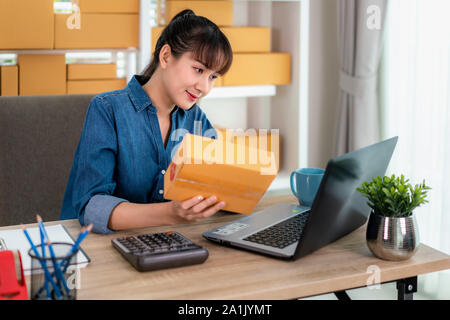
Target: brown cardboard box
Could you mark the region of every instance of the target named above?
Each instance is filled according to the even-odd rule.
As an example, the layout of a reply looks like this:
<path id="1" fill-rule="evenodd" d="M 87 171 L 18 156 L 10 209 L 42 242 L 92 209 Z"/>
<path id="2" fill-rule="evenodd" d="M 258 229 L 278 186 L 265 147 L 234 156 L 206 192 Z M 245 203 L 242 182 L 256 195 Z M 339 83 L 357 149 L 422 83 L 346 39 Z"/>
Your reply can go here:
<path id="1" fill-rule="evenodd" d="M 54 29 L 53 12 L 53 0 L 0 0 L 0 49 L 49 49 L 53 48 Z"/>
<path id="2" fill-rule="evenodd" d="M 22 54 L 24 55 L 18 54 L 19 76 L 19 95 L 47 95 L 66 94 L 66 73 L 65 54 Z"/>
<path id="3" fill-rule="evenodd" d="M 229 41 L 233 51 L 233 53 L 270 52 L 271 42 L 271 37 L 270 28 L 262 27 L 221 27 L 222 32 L 225 34 Z M 154 52 L 157 40 L 165 26 L 152 27 L 152 52 Z"/>
<path id="4" fill-rule="evenodd" d="M 67 80 L 67 94 L 94 94 L 116 90 L 123 89 L 127 85 L 125 77 L 124 79 L 102 80 Z"/>
<path id="5" fill-rule="evenodd" d="M 139 18 L 138 14 L 83 14 L 82 12 L 80 22 L 80 29 L 69 29 L 66 25 L 66 21 L 70 14 L 55 14 L 55 48 L 59 49 L 100 48 L 119 48 L 138 47 L 138 32 Z"/>
<path id="6" fill-rule="evenodd" d="M 14 65 L 10 66 L 0 66 L 0 96 L 18 96 L 18 67 L 17 65 Z"/>
<path id="7" fill-rule="evenodd" d="M 80 11 L 83 13 L 139 13 L 139 0 L 79 0 Z"/>
<path id="8" fill-rule="evenodd" d="M 252 54 L 242 53 L 233 55 L 233 62 L 231 67 L 227 74 L 224 75 L 223 84 L 225 86 L 254 85 L 267 85 L 265 84 L 281 85 L 290 83 L 290 70 L 291 66 L 290 55 L 287 53 L 256 53 Z"/>
<path id="9" fill-rule="evenodd" d="M 271 46 L 271 32 L 270 28 L 264 27 L 221 27 L 222 32 L 226 35 L 231 45 L 232 49 L 234 53 L 266 52 L 270 52 Z"/>
<path id="10" fill-rule="evenodd" d="M 154 53 L 156 44 L 158 39 L 162 32 L 165 27 L 166 26 L 158 26 L 156 27 L 152 27 L 151 32 L 151 50 L 152 54 Z"/>
<path id="11" fill-rule="evenodd" d="M 276 171 L 273 167 L 274 162 L 273 153 L 271 153 L 271 165 L 263 165 L 251 157 L 259 151 L 244 145 L 230 143 L 222 139 L 212 139 L 186 133 L 165 173 L 164 182 L 164 198 L 170 200 L 184 201 L 200 194 L 205 198 L 213 195 L 217 196 L 218 200 L 227 203 L 223 210 L 247 214 L 251 214 L 254 208 L 276 176 Z"/>
<path id="12" fill-rule="evenodd" d="M 167 25 L 175 15 L 185 9 L 189 9 L 193 10 L 196 15 L 203 16 L 209 19 L 215 23 L 219 26 L 233 26 L 233 1 L 220 1 L 216 0 L 204 1 L 190 1 L 170 0 L 166 1 L 165 12 L 164 19 L 165 17 L 165 24 Z"/>
<path id="13" fill-rule="evenodd" d="M 265 154 L 261 154 L 258 156 L 263 157 L 262 162 L 268 161 L 270 158 L 269 152 L 273 152 L 275 157 L 277 172 L 281 171 L 280 170 L 281 139 L 278 129 L 259 129 L 251 128 L 244 130 L 243 129 L 215 128 L 219 135 L 218 138 L 233 143 L 243 143 L 247 147 L 260 149 L 269 151 Z"/>
<path id="14" fill-rule="evenodd" d="M 217 77 L 214 81 L 214 87 L 219 87 L 223 86 L 223 78 L 224 77 L 221 76 Z"/>
<path id="15" fill-rule="evenodd" d="M 116 64 L 110 63 L 112 64 L 67 64 L 67 79 L 72 80 L 107 79 L 115 79 L 117 73 L 116 68 Z"/>

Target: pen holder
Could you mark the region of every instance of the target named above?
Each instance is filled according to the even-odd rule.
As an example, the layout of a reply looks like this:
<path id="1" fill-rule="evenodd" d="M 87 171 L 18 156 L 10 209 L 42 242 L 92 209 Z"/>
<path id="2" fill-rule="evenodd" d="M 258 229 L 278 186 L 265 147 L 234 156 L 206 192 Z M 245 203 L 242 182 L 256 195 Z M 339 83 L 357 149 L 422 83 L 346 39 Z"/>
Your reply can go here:
<path id="1" fill-rule="evenodd" d="M 73 272 L 73 267 L 69 268 L 69 265 L 76 264 L 77 252 L 68 255 L 73 245 L 69 243 L 56 242 L 51 244 L 53 251 L 52 253 L 48 245 L 45 245 L 45 255 L 42 254 L 42 244 L 36 246 L 39 256 L 39 258 L 31 248 L 28 253 L 31 258 L 31 275 L 30 298 L 36 300 L 76 300 L 76 278 L 77 274 Z"/>

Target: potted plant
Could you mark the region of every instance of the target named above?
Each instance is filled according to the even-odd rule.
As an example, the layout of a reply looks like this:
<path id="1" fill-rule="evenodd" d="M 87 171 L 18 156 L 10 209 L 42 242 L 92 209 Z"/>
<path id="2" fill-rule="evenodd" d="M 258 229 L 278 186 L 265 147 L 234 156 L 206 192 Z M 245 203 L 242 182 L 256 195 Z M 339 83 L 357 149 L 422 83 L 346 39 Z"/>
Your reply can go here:
<path id="1" fill-rule="evenodd" d="M 363 182 L 362 186 L 356 190 L 368 199 L 368 204 L 372 209 L 369 219 L 366 235 L 367 245 L 374 255 L 382 259 L 395 261 L 408 259 L 415 254 L 420 243 L 417 223 L 414 214 L 414 209 L 427 202 L 427 191 L 431 188 L 426 185 L 424 180 L 422 184 L 417 184 L 413 187 L 403 175 L 399 177 L 393 175 L 390 177 L 386 176 L 382 177 L 378 176 L 367 182 Z"/>

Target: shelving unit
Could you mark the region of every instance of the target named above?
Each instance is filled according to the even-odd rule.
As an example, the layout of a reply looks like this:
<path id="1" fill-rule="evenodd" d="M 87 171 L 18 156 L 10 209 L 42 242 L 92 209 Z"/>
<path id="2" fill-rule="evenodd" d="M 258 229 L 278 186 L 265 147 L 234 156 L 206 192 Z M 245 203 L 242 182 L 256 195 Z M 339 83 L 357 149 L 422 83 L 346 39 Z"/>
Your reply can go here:
<path id="1" fill-rule="evenodd" d="M 276 96 L 276 85 L 259 85 L 257 86 L 239 86 L 219 87 L 213 88 L 211 91 L 203 100 L 217 99 L 236 98 L 262 97 L 265 96 Z"/>

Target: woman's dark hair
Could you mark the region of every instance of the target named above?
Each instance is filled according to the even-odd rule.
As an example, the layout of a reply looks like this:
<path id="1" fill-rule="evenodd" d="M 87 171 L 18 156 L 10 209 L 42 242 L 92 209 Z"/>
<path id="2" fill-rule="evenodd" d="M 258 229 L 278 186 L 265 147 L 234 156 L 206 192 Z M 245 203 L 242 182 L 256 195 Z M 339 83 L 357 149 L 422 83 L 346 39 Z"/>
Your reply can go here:
<path id="1" fill-rule="evenodd" d="M 159 65 L 159 57 L 161 49 L 166 43 L 171 47 L 171 52 L 176 59 L 186 52 L 192 52 L 195 59 L 205 64 L 206 68 L 217 71 L 221 75 L 225 74 L 230 68 L 232 61 L 232 50 L 229 41 L 216 24 L 204 17 L 198 16 L 191 10 L 187 9 L 179 12 L 163 30 L 156 44 L 155 50 L 151 62 L 142 74 L 142 80 L 144 84 L 149 80 Z"/>

